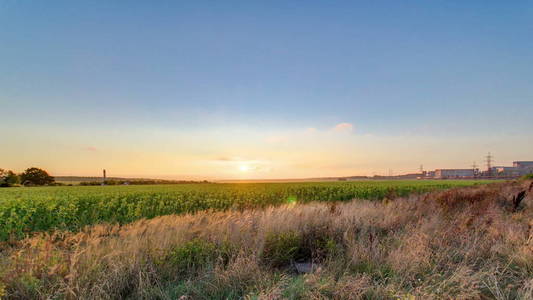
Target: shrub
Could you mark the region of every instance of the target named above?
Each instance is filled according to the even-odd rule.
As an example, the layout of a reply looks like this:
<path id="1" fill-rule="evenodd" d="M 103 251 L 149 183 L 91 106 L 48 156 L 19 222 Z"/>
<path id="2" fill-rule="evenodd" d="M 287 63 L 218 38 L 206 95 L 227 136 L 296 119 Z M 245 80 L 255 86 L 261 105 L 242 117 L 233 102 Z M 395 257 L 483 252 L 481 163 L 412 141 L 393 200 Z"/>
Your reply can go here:
<path id="1" fill-rule="evenodd" d="M 212 264 L 217 256 L 217 248 L 215 244 L 211 242 L 199 239 L 194 239 L 170 250 L 164 258 L 158 263 L 163 264 L 167 264 L 171 266 L 173 270 L 175 270 L 177 274 L 181 275 L 189 273 L 195 273 L 201 269 Z"/>
<path id="2" fill-rule="evenodd" d="M 266 237 L 262 255 L 262 261 L 269 266 L 278 268 L 287 266 L 294 262 L 299 262 L 322 261 L 328 257 L 335 254 L 341 254 L 341 247 L 333 238 L 329 237 L 327 232 L 318 228 L 311 228 L 303 233 L 292 231 L 276 233 L 269 233 Z"/>
<path id="3" fill-rule="evenodd" d="M 431 200 L 437 203 L 446 211 L 450 211 L 459 209 L 463 209 L 466 207 L 474 208 L 478 211 L 483 210 L 486 206 L 496 195 L 497 191 L 486 189 L 453 189 L 451 190 L 444 191 L 435 195 Z"/>
<path id="4" fill-rule="evenodd" d="M 314 260 L 321 261 L 332 255 L 338 254 L 342 254 L 342 248 L 331 235 L 333 235 L 325 228 L 319 227 L 311 228 L 302 234 L 302 244 L 300 252 L 299 258 L 310 259 Z"/>
<path id="5" fill-rule="evenodd" d="M 266 238 L 262 255 L 264 262 L 273 267 L 279 267 L 286 266 L 296 259 L 301 252 L 302 248 L 302 237 L 297 232 L 289 231 L 290 232 L 278 233 L 269 233 Z"/>

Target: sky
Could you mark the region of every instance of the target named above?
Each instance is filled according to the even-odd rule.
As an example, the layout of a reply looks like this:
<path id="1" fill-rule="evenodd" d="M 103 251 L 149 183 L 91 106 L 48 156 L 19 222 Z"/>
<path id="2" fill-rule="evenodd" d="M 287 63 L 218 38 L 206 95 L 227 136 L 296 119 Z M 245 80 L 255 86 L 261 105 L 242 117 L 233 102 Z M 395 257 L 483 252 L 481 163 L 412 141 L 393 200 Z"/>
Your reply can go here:
<path id="1" fill-rule="evenodd" d="M 491 150 L 496 165 L 509 165 L 515 160 L 533 160 L 533 1 L 142 1 L 36 1 L 0 0 L 0 168 L 22 171 L 31 166 L 43 167 L 53 175 L 99 176 L 105 167 L 109 176 L 153 177 L 179 179 L 260 179 L 414 173 L 423 165 L 424 169 L 447 168 L 470 168 L 474 161 L 482 167 L 484 156 Z"/>

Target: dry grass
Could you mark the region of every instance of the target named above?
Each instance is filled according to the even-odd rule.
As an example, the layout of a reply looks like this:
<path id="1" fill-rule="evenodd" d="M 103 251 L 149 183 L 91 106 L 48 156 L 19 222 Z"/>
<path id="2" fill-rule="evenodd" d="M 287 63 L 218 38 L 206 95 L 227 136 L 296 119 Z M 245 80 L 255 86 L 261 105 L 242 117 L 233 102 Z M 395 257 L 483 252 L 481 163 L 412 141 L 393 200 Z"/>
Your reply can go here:
<path id="1" fill-rule="evenodd" d="M 333 204 L 316 203 L 237 212 L 203 213 L 179 216 L 167 216 L 141 221 L 122 227 L 101 225 L 88 228 L 77 234 L 57 232 L 50 235 L 41 235 L 10 245 L 4 245 L 0 254 L 0 294 L 9 299 L 297 299 L 533 299 L 533 197 L 531 192 L 516 210 L 512 203 L 512 195 L 529 186 L 530 182 L 511 182 L 457 189 L 385 202 L 356 201 Z M 320 265 L 313 273 L 297 274 L 293 265 L 294 261 L 311 262 Z"/>

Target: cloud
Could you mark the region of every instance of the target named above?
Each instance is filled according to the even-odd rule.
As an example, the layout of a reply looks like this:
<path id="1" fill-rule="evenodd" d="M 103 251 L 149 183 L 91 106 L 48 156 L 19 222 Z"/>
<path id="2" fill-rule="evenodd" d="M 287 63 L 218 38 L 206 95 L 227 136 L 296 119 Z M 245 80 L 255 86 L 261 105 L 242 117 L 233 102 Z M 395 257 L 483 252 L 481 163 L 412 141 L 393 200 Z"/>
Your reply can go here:
<path id="1" fill-rule="evenodd" d="M 92 152 L 96 152 L 99 150 L 95 147 L 93 146 L 89 146 L 84 149 L 87 151 Z"/>
<path id="2" fill-rule="evenodd" d="M 332 130 L 338 132 L 349 132 L 353 131 L 353 125 L 350 123 L 349 123 L 343 122 L 345 123 L 340 123 L 335 126 Z"/>

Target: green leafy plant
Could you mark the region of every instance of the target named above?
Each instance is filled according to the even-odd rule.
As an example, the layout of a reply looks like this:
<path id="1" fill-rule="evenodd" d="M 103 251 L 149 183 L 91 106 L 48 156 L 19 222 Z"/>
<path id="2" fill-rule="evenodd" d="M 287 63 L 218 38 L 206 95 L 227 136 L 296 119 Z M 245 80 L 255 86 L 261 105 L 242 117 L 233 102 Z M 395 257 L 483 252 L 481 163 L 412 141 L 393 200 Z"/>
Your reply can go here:
<path id="1" fill-rule="evenodd" d="M 152 218 L 163 215 L 193 213 L 204 210 L 222 211 L 229 210 L 239 210 L 317 201 L 348 201 L 354 199 L 380 200 L 394 192 L 396 195 L 403 196 L 414 193 L 424 193 L 435 190 L 447 189 L 451 187 L 472 185 L 484 181 L 381 181 L 293 183 L 215 184 L 148 185 L 142 186 L 115 186 L 37 187 L 29 189 L 16 188 L 0 189 L 0 241 L 23 238 L 34 232 L 57 230 L 76 231 L 86 226 L 101 223 L 126 224 L 142 218 Z M 27 173 L 22 179 L 27 179 Z"/>

